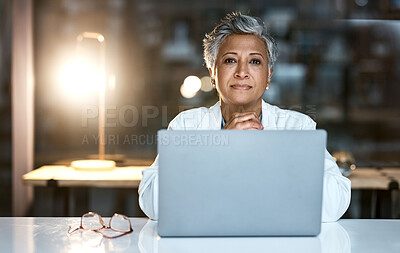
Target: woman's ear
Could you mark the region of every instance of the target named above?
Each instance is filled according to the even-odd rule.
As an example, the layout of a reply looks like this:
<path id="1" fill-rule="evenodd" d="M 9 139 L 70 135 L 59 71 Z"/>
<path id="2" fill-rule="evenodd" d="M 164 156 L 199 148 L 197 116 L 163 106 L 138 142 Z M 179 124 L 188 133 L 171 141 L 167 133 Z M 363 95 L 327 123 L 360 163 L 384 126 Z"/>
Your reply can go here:
<path id="1" fill-rule="evenodd" d="M 270 87 L 271 78 L 273 73 L 273 68 L 269 68 L 268 73 L 267 84 L 266 89 L 267 91 Z"/>
<path id="2" fill-rule="evenodd" d="M 273 68 L 269 68 L 268 78 L 269 82 L 270 82 L 273 72 L 274 69 Z"/>
<path id="3" fill-rule="evenodd" d="M 208 70 L 210 75 L 211 81 L 211 83 L 213 87 L 214 89 L 216 85 L 215 84 L 215 79 L 214 74 L 212 68 L 208 68 Z"/>
<path id="4" fill-rule="evenodd" d="M 209 73 L 211 78 L 213 78 L 214 77 L 212 68 L 208 68 Z"/>

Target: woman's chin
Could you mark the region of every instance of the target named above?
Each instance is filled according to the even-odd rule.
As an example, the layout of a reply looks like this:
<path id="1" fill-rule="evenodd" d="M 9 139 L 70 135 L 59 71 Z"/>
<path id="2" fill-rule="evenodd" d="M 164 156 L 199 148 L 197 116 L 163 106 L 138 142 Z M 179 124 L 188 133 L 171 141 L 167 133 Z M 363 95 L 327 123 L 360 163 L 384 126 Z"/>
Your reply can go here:
<path id="1" fill-rule="evenodd" d="M 228 103 L 225 104 L 236 106 L 241 106 L 245 107 L 251 105 L 252 105 L 259 101 L 262 98 L 256 99 L 252 99 L 244 97 L 238 97 L 230 99 Z"/>

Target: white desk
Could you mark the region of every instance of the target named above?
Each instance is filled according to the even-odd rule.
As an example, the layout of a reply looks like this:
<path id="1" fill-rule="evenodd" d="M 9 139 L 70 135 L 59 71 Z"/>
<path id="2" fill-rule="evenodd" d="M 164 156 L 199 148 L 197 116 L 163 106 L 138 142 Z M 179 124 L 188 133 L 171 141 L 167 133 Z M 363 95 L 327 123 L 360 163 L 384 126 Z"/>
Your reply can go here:
<path id="1" fill-rule="evenodd" d="M 293 237 L 289 238 L 269 238 L 265 237 L 245 238 L 161 238 L 157 237 L 156 223 L 143 218 L 131 218 L 134 232 L 116 239 L 104 239 L 94 246 L 91 241 L 87 241 L 80 232 L 76 232 L 72 235 L 67 235 L 68 226 L 79 224 L 80 218 L 0 218 L 0 246 L 1 252 L 19 252 L 23 253 L 42 252 L 144 252 L 152 253 L 181 252 L 293 252 L 305 252 L 309 253 L 318 252 L 358 253 L 381 252 L 400 252 L 400 220 L 342 220 L 337 223 L 327 223 L 322 225 L 322 232 L 318 237 L 310 238 Z"/>

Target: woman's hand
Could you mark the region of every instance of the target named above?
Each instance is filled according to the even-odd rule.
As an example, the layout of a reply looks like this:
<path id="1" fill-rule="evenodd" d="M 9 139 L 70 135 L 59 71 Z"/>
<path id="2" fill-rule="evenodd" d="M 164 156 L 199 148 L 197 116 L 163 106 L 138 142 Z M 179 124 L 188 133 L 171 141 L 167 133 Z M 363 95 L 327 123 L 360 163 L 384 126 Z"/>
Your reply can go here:
<path id="1" fill-rule="evenodd" d="M 226 124 L 223 129 L 239 129 L 241 130 L 252 129 L 260 130 L 265 129 L 264 128 L 257 115 L 255 112 L 246 112 L 242 113 L 233 113 L 229 120 Z"/>

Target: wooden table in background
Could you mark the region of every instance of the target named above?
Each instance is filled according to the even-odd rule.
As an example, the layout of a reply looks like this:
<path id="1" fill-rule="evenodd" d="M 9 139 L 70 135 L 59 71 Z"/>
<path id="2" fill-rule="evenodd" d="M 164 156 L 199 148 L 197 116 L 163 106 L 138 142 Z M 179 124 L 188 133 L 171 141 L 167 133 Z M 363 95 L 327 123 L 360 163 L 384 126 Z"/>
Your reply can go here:
<path id="1" fill-rule="evenodd" d="M 399 187 L 398 183 L 400 179 L 400 169 L 388 168 L 389 169 L 366 168 L 358 168 L 352 172 L 352 174 L 348 177 L 352 183 L 352 189 L 356 189 L 379 190 L 387 190 L 398 189 Z M 396 174 L 398 176 L 392 176 Z"/>
<path id="2" fill-rule="evenodd" d="M 142 178 L 142 169 L 149 166 L 136 166 L 118 167 L 110 171 L 79 171 L 67 166 L 58 166 L 43 166 L 24 175 L 23 177 L 24 185 L 48 187 L 53 187 L 56 193 L 56 197 L 60 197 L 64 198 L 64 202 L 68 201 L 69 196 L 72 188 L 77 187 L 129 188 L 137 188 Z M 351 180 L 353 190 L 372 190 L 371 209 L 372 216 L 376 216 L 376 210 L 380 204 L 380 200 L 378 195 L 378 191 L 387 191 L 391 196 L 393 191 L 398 192 L 400 179 L 400 169 L 394 168 L 376 169 L 378 168 L 356 168 L 348 178 Z M 395 198 L 390 197 L 391 213 L 397 213 L 393 208 L 397 208 L 397 202 Z M 67 210 L 65 213 L 72 213 L 66 206 Z"/>
<path id="3" fill-rule="evenodd" d="M 352 190 L 371 190 L 371 209 L 370 218 L 397 218 L 399 211 L 399 196 L 400 168 L 383 168 L 385 169 L 377 168 L 356 168 L 348 178 L 351 180 L 352 186 Z"/>
<path id="4" fill-rule="evenodd" d="M 148 166 L 139 166 L 117 167 L 113 170 L 107 171 L 85 171 L 75 170 L 74 168 L 66 166 L 43 166 L 24 175 L 23 176 L 24 185 L 39 186 L 46 186 L 54 184 L 59 187 L 91 187 L 124 188 L 137 188 L 139 185 L 142 178 L 142 170 Z"/>
<path id="5" fill-rule="evenodd" d="M 58 187 L 105 187 L 128 188 L 137 188 L 142 178 L 142 169 L 149 166 L 138 166 L 118 167 L 110 171 L 79 171 L 67 166 L 43 166 L 24 175 L 23 178 L 25 185 L 38 186 L 48 186 L 48 184 L 57 184 Z M 382 190 L 398 189 L 398 182 L 400 182 L 400 169 L 392 168 L 383 169 L 369 168 L 356 168 L 348 178 L 352 181 L 352 189 L 359 189 Z"/>
<path id="6" fill-rule="evenodd" d="M 75 188 L 82 188 L 87 189 L 91 187 L 108 188 L 120 188 L 136 190 L 138 187 L 142 178 L 142 169 L 149 166 L 138 166 L 116 167 L 115 169 L 108 171 L 82 171 L 66 166 L 53 165 L 49 166 L 43 166 L 24 175 L 23 176 L 24 185 L 32 186 L 47 187 L 53 188 L 54 193 L 53 202 L 53 216 L 63 216 L 74 215 L 76 198 Z M 119 190 L 119 194 L 123 194 L 124 190 Z"/>

